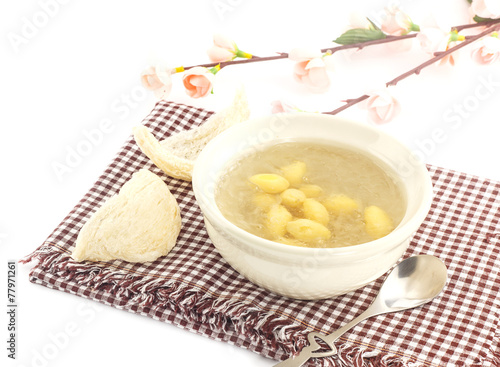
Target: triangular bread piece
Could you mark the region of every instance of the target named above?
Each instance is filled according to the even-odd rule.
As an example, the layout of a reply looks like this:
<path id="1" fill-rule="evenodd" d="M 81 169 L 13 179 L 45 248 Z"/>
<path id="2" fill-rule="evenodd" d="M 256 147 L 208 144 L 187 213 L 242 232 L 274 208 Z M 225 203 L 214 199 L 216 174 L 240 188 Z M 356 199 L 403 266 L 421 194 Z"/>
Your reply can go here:
<path id="1" fill-rule="evenodd" d="M 120 259 L 131 262 L 143 262 L 154 261 L 159 257 L 167 254 L 175 245 L 181 226 L 180 210 L 175 198 L 170 192 L 165 182 L 153 173 L 146 169 L 142 169 L 133 174 L 132 178 L 123 185 L 118 194 L 111 197 L 96 211 L 80 230 L 72 256 L 75 261 L 89 260 L 96 261 L 106 261 L 116 259 Z"/>
<path id="2" fill-rule="evenodd" d="M 165 139 L 160 142 L 152 135 L 148 128 L 142 125 L 134 127 L 133 131 L 135 140 L 137 144 L 145 155 L 151 159 L 155 165 L 168 175 L 182 180 L 191 181 L 194 162 L 201 151 L 209 141 L 232 125 L 248 120 L 250 112 L 246 96 L 243 89 L 239 89 L 236 94 L 232 104 L 225 109 L 213 115 L 205 122 L 198 127 L 193 129 L 184 131 Z"/>

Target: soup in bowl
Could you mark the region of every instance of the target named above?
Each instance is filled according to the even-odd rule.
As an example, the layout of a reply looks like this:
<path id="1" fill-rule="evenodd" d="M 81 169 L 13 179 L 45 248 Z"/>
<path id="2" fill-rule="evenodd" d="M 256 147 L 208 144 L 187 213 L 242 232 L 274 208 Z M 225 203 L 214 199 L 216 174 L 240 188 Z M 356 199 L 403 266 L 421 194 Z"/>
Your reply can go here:
<path id="1" fill-rule="evenodd" d="M 266 289 L 283 296 L 301 299 L 317 299 L 333 297 L 359 288 L 381 276 L 395 264 L 405 251 L 413 234 L 425 218 L 432 200 L 432 188 L 430 178 L 425 166 L 402 144 L 394 138 L 371 126 L 327 115 L 299 113 L 274 115 L 242 123 L 228 129 L 208 144 L 197 159 L 193 174 L 193 189 L 204 217 L 207 231 L 217 250 L 230 265 L 249 280 Z"/>
<path id="2" fill-rule="evenodd" d="M 392 170 L 380 160 L 367 156 L 364 152 L 347 147 L 300 139 L 266 144 L 230 163 L 218 182 L 215 197 L 216 204 L 226 219 L 241 228 L 260 237 L 293 246 L 327 248 L 351 246 L 377 239 L 390 233 L 399 223 L 404 215 L 406 201 L 400 180 Z"/>

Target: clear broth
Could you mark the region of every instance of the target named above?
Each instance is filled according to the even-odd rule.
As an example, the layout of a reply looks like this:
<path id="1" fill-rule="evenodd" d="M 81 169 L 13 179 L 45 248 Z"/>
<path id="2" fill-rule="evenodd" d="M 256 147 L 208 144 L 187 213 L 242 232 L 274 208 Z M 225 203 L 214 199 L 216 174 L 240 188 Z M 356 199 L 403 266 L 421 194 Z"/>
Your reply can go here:
<path id="1" fill-rule="evenodd" d="M 300 141 L 289 141 L 263 147 L 232 162 L 219 180 L 215 196 L 216 202 L 223 215 L 231 222 L 245 231 L 266 239 L 299 246 L 332 248 L 349 246 L 364 243 L 375 239 L 366 233 L 363 215 L 364 208 L 374 205 L 384 210 L 392 220 L 395 229 L 405 214 L 406 200 L 401 183 L 393 171 L 383 162 L 362 152 L 339 146 Z M 331 233 L 331 238 L 313 243 L 298 241 L 288 233 L 278 237 L 266 228 L 267 212 L 255 205 L 253 198 L 262 190 L 248 180 L 251 176 L 263 173 L 281 174 L 281 167 L 288 165 L 295 161 L 302 161 L 308 167 L 301 184 L 291 185 L 290 188 L 298 188 L 303 185 L 312 184 L 320 186 L 323 190 L 323 194 L 315 199 L 321 202 L 331 195 L 345 195 L 356 200 L 360 204 L 358 210 L 348 215 L 331 215 L 327 227 Z M 289 210 L 295 218 L 301 218 L 300 208 Z"/>

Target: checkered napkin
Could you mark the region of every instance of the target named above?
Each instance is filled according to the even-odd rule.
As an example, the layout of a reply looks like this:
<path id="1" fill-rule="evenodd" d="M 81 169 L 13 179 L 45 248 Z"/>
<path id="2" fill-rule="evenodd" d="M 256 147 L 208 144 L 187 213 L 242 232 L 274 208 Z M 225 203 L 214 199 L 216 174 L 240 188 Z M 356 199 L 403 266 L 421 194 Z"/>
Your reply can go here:
<path id="1" fill-rule="evenodd" d="M 113 307 L 136 313 L 251 350 L 267 357 L 280 360 L 298 352 L 307 344 L 307 333 L 311 331 L 330 333 L 352 319 L 371 303 L 382 283 L 382 278 L 361 289 L 333 299 L 317 301 L 292 300 L 272 294 L 244 279 L 221 258 L 209 240 L 190 183 L 170 178 L 157 169 L 130 138 L 95 184 L 42 245 L 22 262 L 37 262 L 30 274 L 30 280 L 35 283 L 95 300 Z M 412 310 L 373 317 L 352 329 L 337 341 L 338 356 L 309 361 L 309 366 L 500 366 L 500 360 L 500 274 L 500 252 L 499 197 L 500 183 L 435 167 L 428 167 L 434 183 L 435 197 L 428 217 L 413 238 L 405 257 L 417 254 L 432 254 L 444 261 L 449 269 L 449 281 L 443 292 L 432 302 Z M 147 168 L 163 178 L 180 204 L 183 226 L 175 248 L 167 256 L 150 263 L 136 264 L 119 261 L 75 263 L 70 257 L 79 230 L 95 210 L 121 187 L 139 168 Z M 159 139 L 200 124 L 213 112 L 168 102 L 159 102 L 144 122 Z"/>

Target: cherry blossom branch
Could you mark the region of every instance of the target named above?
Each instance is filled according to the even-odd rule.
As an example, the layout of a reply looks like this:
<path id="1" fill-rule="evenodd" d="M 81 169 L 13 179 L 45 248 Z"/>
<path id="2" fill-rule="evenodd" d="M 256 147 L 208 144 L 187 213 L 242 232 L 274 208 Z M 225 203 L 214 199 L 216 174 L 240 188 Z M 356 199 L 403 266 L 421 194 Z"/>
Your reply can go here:
<path id="1" fill-rule="evenodd" d="M 362 42 L 352 44 L 344 45 L 321 49 L 322 54 L 328 52 L 332 54 L 339 51 L 349 49 L 356 49 L 360 50 L 368 46 L 383 44 L 417 37 L 418 32 L 399 36 L 386 35 L 386 38 Z M 214 62 L 177 68 L 181 70 L 188 70 L 195 67 L 200 67 L 211 68 L 220 65 L 220 69 L 232 65 L 236 65 L 257 62 L 270 61 L 288 58 L 288 53 L 280 52 L 276 55 L 263 57 L 255 56 L 251 58 L 234 60 L 222 62 Z M 488 21 L 452 27 L 452 30 L 456 30 L 457 32 L 463 29 L 480 27 L 485 26 L 489 26 L 500 23 L 500 19 L 496 20 Z"/>
<path id="2" fill-rule="evenodd" d="M 485 26 L 489 26 L 500 23 L 500 19 L 495 19 L 493 20 L 488 20 L 481 22 L 463 25 L 457 26 L 452 28 L 452 32 L 454 29 L 455 31 L 460 32 L 461 30 L 478 27 L 478 25 Z"/>
<path id="3" fill-rule="evenodd" d="M 443 52 L 434 53 L 434 57 L 412 69 L 402 74 L 386 83 L 386 87 L 398 85 L 397 84 L 401 81 L 414 74 L 417 75 L 425 68 L 435 63 L 456 51 L 490 34 L 495 31 L 500 29 L 500 20 L 493 22 L 488 22 L 489 24 L 488 28 L 484 31 L 474 36 L 469 36 L 459 44 Z M 369 95 L 365 94 L 357 98 L 345 100 L 345 104 L 342 106 L 330 112 L 323 112 L 326 114 L 334 115 L 348 108 L 369 98 Z"/>
<path id="4" fill-rule="evenodd" d="M 388 35 L 386 38 L 369 41 L 362 42 L 346 45 L 337 46 L 328 48 L 320 49 L 321 53 L 328 53 L 332 54 L 339 51 L 347 49 L 358 49 L 360 50 L 368 46 L 387 43 L 416 37 L 417 33 L 414 33 L 406 35 L 398 36 L 394 36 Z M 252 56 L 252 58 L 247 59 L 233 60 L 219 63 L 217 62 L 210 63 L 183 67 L 183 70 L 187 70 L 196 67 L 203 67 L 210 68 L 219 65 L 221 69 L 226 66 L 250 63 L 255 62 L 270 61 L 288 58 L 289 54 L 283 52 L 279 52 L 278 55 L 264 57 Z"/>

